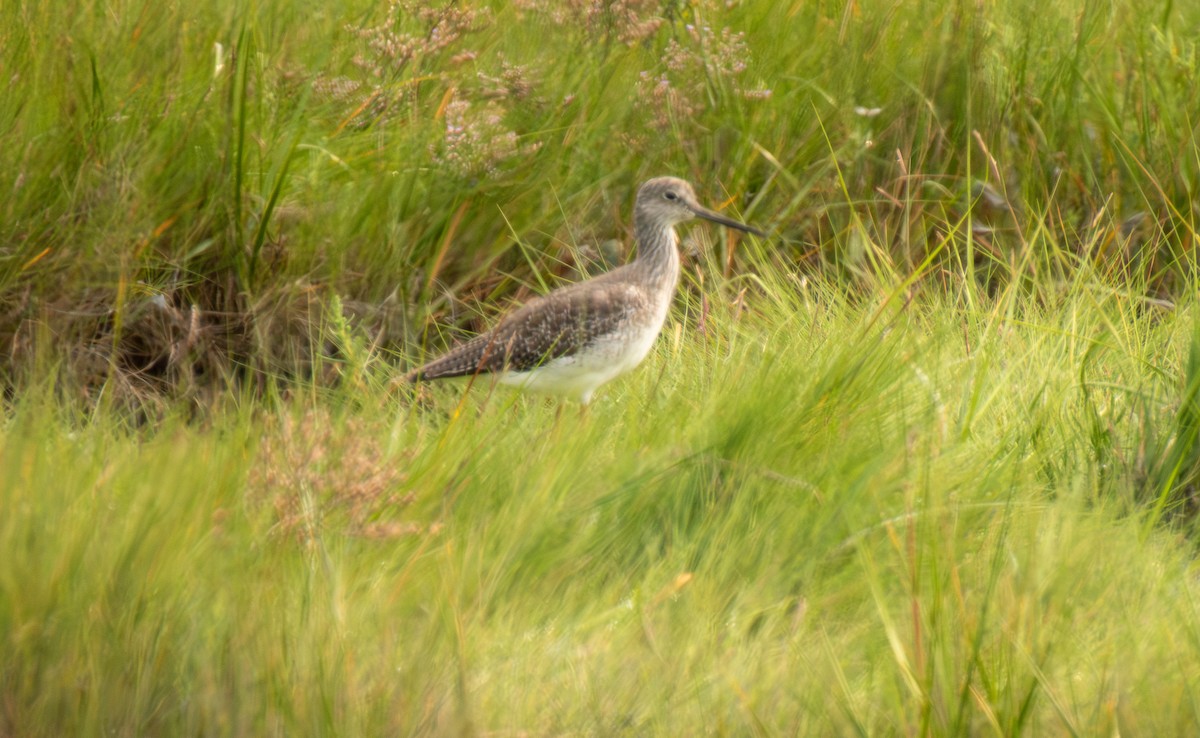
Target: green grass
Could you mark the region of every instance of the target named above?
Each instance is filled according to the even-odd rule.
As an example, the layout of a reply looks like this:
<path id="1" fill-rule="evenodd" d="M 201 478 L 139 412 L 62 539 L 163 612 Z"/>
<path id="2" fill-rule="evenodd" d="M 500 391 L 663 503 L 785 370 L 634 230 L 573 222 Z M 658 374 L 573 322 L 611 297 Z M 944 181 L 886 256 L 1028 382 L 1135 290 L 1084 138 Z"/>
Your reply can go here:
<path id="1" fill-rule="evenodd" d="M 1200 654 L 1193 548 L 1141 496 L 1152 494 L 1139 439 L 1172 434 L 1171 408 L 1181 404 L 1196 312 L 1148 313 L 1125 292 L 1074 289 L 1052 308 L 1032 309 L 1014 299 L 978 313 L 932 298 L 925 308 L 848 300 L 812 284 L 775 303 L 770 321 L 715 302 L 703 337 L 673 324 L 645 368 L 606 389 L 588 413 L 478 385 L 455 416 L 457 390 L 439 389 L 426 407 L 388 400 L 383 381 L 321 400 L 297 400 L 267 415 L 229 410 L 202 429 L 173 420 L 147 436 L 99 420 L 69 433 L 35 401 L 14 413 L 2 440 L 5 573 L 0 583 L 5 731 L 31 734 L 332 733 L 614 734 L 1069 733 L 1180 734 L 1195 729 Z"/>
<path id="2" fill-rule="evenodd" d="M 6 5 L 0 65 L 8 84 L 0 106 L 0 170 L 10 173 L 0 214 L 1 337 L 9 356 L 0 379 L 17 391 L 39 373 L 41 356 L 63 357 L 73 379 L 95 395 L 116 371 L 129 375 L 131 404 L 147 402 L 137 377 L 182 391 L 177 359 L 183 348 L 211 362 L 200 385 L 257 373 L 306 373 L 317 328 L 303 303 L 335 294 L 358 305 L 361 327 L 406 360 L 447 342 L 443 326 L 479 330 L 481 309 L 566 277 L 605 240 L 629 234 L 631 192 L 648 176 L 672 173 L 694 181 L 703 197 L 772 230 L 780 265 L 856 283 L 874 276 L 945 283 L 963 278 L 991 291 L 1011 280 L 1061 280 L 1085 263 L 1128 276 L 1160 299 L 1185 292 L 1193 272 L 1200 166 L 1196 141 L 1195 8 L 1167 2 L 1149 12 L 1139 3 L 1055 5 L 1008 0 L 983 13 L 970 3 L 930 2 L 904 7 L 802 3 L 632 3 L 634 21 L 663 21 L 651 34 L 618 11 L 589 15 L 582 1 L 524 11 L 502 3 L 489 14 L 461 18 L 461 3 L 428 17 L 402 11 L 388 28 L 385 9 L 369 4 L 209 4 L 206 8 L 49 3 Z M 384 31 L 416 40 L 412 56 L 383 51 Z M 721 253 L 726 276 L 750 266 L 736 254 Z M 428 41 L 436 27 L 445 46 Z"/>
<path id="3" fill-rule="evenodd" d="M 393 31 L 450 40 L 373 72 L 386 6 L 294 2 L 261 4 L 3 3 L 0 13 L 0 367 L 0 735 L 482 735 L 1185 735 L 1200 725 L 1200 636 L 1195 554 L 1200 470 L 1200 319 L 1196 296 L 1196 9 L 1185 3 L 992 3 L 633 3 L 640 27 L 615 14 L 554 16 L 498 3 L 489 17 L 401 15 Z M 730 241 L 699 225 L 674 314 L 644 366 L 601 390 L 588 411 L 475 383 L 408 389 L 393 382 L 408 363 L 491 320 L 510 302 L 580 277 L 610 238 L 628 242 L 632 193 L 644 177 L 686 176 L 708 202 L 771 230 L 771 238 Z"/>

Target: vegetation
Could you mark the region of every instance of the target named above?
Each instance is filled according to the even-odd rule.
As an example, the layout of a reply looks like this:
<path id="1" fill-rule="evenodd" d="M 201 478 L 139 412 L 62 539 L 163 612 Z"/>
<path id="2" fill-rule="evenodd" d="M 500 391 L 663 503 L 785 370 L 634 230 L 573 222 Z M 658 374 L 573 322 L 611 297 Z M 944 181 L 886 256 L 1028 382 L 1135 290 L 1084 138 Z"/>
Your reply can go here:
<path id="1" fill-rule="evenodd" d="M 1200 722 L 1200 634 L 1194 552 L 1200 478 L 1200 310 L 1194 302 L 1200 151 L 1196 143 L 1198 9 L 1182 3 L 926 3 L 584 2 L 324 4 L 5 3 L 0 9 L 0 190 L 0 380 L 4 387 L 0 459 L 0 735 L 466 734 L 470 735 L 1191 734 Z M 411 361 L 491 322 L 509 303 L 626 258 L 633 190 L 646 176 L 686 176 L 711 203 L 772 231 L 764 241 L 692 226 L 680 302 L 654 352 L 639 371 L 602 389 L 588 411 L 475 383 L 412 389 L 394 381 Z"/>

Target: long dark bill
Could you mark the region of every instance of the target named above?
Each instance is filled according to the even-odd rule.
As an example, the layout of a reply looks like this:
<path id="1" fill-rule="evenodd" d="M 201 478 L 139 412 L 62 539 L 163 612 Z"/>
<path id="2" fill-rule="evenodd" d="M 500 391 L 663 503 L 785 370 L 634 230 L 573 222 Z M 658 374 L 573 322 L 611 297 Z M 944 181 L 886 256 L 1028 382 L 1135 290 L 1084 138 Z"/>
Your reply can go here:
<path id="1" fill-rule="evenodd" d="M 693 212 L 696 216 L 725 226 L 756 235 L 760 237 L 766 237 L 767 235 L 764 231 L 724 216 L 714 211 L 701 207 L 696 206 L 691 208 Z"/>

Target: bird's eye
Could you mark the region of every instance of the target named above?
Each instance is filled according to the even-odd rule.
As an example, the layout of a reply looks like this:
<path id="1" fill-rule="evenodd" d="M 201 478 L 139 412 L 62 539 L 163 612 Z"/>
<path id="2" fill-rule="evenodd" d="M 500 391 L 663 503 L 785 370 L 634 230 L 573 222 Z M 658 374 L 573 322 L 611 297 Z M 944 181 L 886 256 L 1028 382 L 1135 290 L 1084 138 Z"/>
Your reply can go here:
<path id="1" fill-rule="evenodd" d="M 663 197 L 668 200 L 673 201 L 677 200 L 677 195 L 672 191 L 668 191 L 664 193 Z"/>

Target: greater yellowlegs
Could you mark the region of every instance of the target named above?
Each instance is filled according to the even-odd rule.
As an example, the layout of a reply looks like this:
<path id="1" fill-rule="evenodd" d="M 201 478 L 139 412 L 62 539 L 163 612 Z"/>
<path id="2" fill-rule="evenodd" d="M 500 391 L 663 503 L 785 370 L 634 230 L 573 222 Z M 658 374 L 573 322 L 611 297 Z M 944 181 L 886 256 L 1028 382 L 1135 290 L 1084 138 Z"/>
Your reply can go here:
<path id="1" fill-rule="evenodd" d="M 688 182 L 672 177 L 661 177 L 646 181 L 637 192 L 633 224 L 639 252 L 632 262 L 586 281 L 564 287 L 532 300 L 501 320 L 495 328 L 462 344 L 408 374 L 410 382 L 493 373 L 500 382 L 527 389 L 575 398 L 586 405 L 599 386 L 635 368 L 645 358 L 664 323 L 679 279 L 680 263 L 675 225 L 697 217 L 761 236 L 765 233 L 701 206 Z"/>

